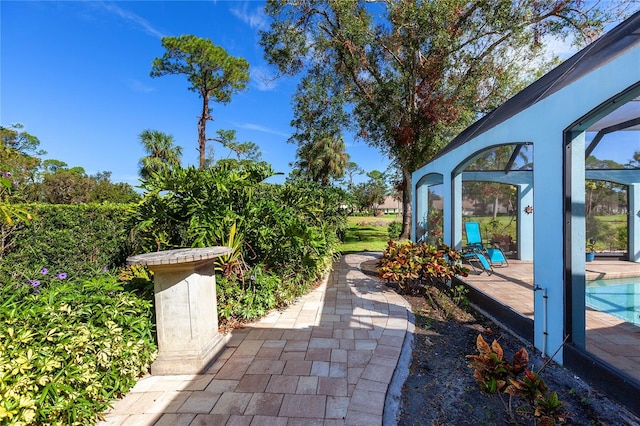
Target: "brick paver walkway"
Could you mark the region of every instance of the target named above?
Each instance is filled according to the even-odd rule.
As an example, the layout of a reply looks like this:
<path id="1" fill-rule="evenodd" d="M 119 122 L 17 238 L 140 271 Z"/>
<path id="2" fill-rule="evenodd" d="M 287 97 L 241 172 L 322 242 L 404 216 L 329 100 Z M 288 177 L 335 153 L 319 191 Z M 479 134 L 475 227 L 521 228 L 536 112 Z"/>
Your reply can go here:
<path id="1" fill-rule="evenodd" d="M 149 376 L 142 378 L 124 398 L 116 402 L 101 425 L 370 425 L 382 425 L 386 397 L 410 324 L 410 307 L 402 297 L 360 271 L 359 264 L 374 258 L 375 254 L 364 253 L 343 256 L 326 282 L 283 311 L 273 312 L 256 323 L 234 331 L 227 347 L 204 374 L 183 376 Z"/>

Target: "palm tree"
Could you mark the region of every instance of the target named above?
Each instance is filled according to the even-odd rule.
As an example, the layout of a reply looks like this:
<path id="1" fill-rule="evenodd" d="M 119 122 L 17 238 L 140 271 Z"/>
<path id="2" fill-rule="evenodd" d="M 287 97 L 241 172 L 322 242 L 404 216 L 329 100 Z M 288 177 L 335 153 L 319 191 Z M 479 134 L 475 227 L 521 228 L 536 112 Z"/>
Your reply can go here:
<path id="1" fill-rule="evenodd" d="M 172 136 L 156 130 L 148 130 L 148 129 L 139 134 L 139 139 L 148 155 L 140 159 L 139 164 L 139 173 L 142 179 L 146 180 L 150 178 L 152 174 L 165 172 L 174 168 L 179 168 L 181 164 L 182 147 L 174 145 L 174 141 Z"/>
<path id="2" fill-rule="evenodd" d="M 331 180 L 343 177 L 348 163 L 349 157 L 345 152 L 345 146 L 344 142 L 341 138 L 325 136 L 317 139 L 313 142 L 303 145 L 299 148 L 297 154 L 299 158 L 295 165 L 300 169 L 302 175 L 311 181 L 320 182 L 322 186 L 328 186 Z"/>

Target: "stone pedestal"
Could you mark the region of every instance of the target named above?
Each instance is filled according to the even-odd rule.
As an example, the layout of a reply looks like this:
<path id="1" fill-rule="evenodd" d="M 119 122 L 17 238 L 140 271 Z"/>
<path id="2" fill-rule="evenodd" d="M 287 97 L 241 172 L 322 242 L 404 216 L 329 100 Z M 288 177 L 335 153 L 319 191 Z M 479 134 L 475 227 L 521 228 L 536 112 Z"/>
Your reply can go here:
<path id="1" fill-rule="evenodd" d="M 213 258 L 231 253 L 231 249 L 227 247 L 212 247 L 208 248 L 181 249 L 157 252 L 134 256 L 127 259 L 127 264 L 144 264 L 154 273 L 154 285 L 157 335 L 159 352 L 158 357 L 151 365 L 152 375 L 195 374 L 200 373 L 218 354 L 224 347 L 226 342 L 223 336 L 218 333 L 215 275 L 213 269 Z"/>

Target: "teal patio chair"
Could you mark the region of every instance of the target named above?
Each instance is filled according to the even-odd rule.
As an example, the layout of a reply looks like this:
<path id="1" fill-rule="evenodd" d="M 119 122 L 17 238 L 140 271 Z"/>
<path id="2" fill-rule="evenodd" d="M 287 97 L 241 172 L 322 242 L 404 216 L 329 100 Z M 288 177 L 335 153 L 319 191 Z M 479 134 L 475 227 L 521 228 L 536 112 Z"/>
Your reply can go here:
<path id="1" fill-rule="evenodd" d="M 467 246 L 463 249 L 468 253 L 481 253 L 488 261 L 492 266 L 498 264 L 502 266 L 508 266 L 508 262 L 502 250 L 496 245 L 485 247 L 482 241 L 479 223 L 477 222 L 465 222 L 465 229 L 467 237 Z"/>
<path id="2" fill-rule="evenodd" d="M 477 250 L 467 251 L 462 253 L 462 258 L 468 262 L 471 266 L 474 271 L 478 269 L 480 273 L 485 272 L 490 276 L 493 272 L 492 265 L 485 255 L 481 251 Z"/>

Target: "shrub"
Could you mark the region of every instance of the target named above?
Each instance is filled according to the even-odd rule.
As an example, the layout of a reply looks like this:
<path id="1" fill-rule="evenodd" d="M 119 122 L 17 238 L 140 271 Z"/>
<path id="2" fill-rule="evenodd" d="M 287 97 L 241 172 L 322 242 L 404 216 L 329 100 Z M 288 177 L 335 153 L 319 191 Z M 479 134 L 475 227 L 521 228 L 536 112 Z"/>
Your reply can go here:
<path id="1" fill-rule="evenodd" d="M 236 318 L 248 320 L 263 316 L 271 309 L 284 302 L 283 295 L 279 290 L 282 284 L 279 277 L 256 266 L 242 277 L 235 275 L 218 277 L 216 281 L 218 317 L 222 322 Z"/>
<path id="2" fill-rule="evenodd" d="M 525 418 L 534 419 L 533 424 L 547 425 L 549 426 L 566 423 L 568 413 L 564 407 L 565 403 L 559 400 L 557 393 L 549 390 L 543 379 L 539 375 L 543 368 L 537 373 L 528 369 L 529 356 L 526 350 L 522 348 L 514 354 L 512 363 L 507 360 L 499 343 L 494 340 L 490 346 L 479 334 L 476 340 L 477 355 L 466 355 L 470 360 L 469 367 L 474 369 L 474 377 L 481 391 L 490 395 L 498 395 L 511 419 L 513 424 L 519 424 L 514 414 L 520 415 Z M 512 398 L 520 400 L 524 403 L 514 408 Z M 509 394 L 509 401 L 504 401 L 503 394 Z"/>
<path id="3" fill-rule="evenodd" d="M 391 222 L 388 227 L 388 231 L 389 239 L 391 240 L 395 240 L 399 238 L 401 234 L 402 230 L 402 223 L 398 222 Z"/>
<path id="4" fill-rule="evenodd" d="M 145 372 L 156 353 L 152 327 L 152 304 L 150 299 L 125 288 L 108 274 L 88 280 L 69 280 L 61 273 L 55 274 L 48 272 L 40 273 L 39 284 L 11 283 L 0 288 L 0 424 L 90 424 L 95 422 L 99 413 L 107 409 L 110 401 L 122 395 L 134 384 L 137 377 Z"/>
<path id="5" fill-rule="evenodd" d="M 264 264 L 266 268 L 276 271 L 287 282 L 309 282 L 328 269 L 339 246 L 338 234 L 347 228 L 346 219 L 340 209 L 340 190 L 323 188 L 311 183 L 294 182 L 279 186 L 263 187 L 259 197 L 253 202 L 247 216 L 246 237 L 253 250 L 252 254 L 257 262 Z"/>
<path id="6" fill-rule="evenodd" d="M 339 207 L 345 195 L 343 191 L 302 182 L 289 182 L 283 185 L 266 184 L 261 182 L 273 173 L 266 163 L 223 161 L 204 171 L 193 168 L 173 170 L 162 176 L 156 176 L 144 184 L 147 193 L 136 209 L 134 233 L 141 245 L 135 249 L 141 252 L 184 247 L 233 245 L 233 254 L 217 259 L 218 287 L 221 319 L 238 316 L 245 318 L 253 317 L 271 303 L 255 303 L 247 298 L 267 298 L 266 289 L 244 294 L 251 273 L 247 268 L 259 268 L 278 280 L 270 279 L 277 304 L 285 303 L 307 290 L 310 284 L 329 268 L 339 245 L 338 234 L 347 227 L 346 218 Z M 251 306 L 236 306 L 247 303 Z"/>
<path id="7" fill-rule="evenodd" d="M 418 244 L 407 242 L 397 243 L 390 240 L 384 252 L 378 268 L 379 275 L 382 279 L 397 283 L 403 291 L 413 293 L 420 293 L 427 284 L 444 284 L 448 282 L 456 275 L 467 276 L 467 269 L 461 265 L 461 253 L 445 245 L 439 248 L 422 243 Z"/>
<path id="8" fill-rule="evenodd" d="M 131 250 L 129 235 L 129 205 L 92 204 L 88 205 L 62 205 L 26 204 L 19 207 L 31 214 L 35 218 L 28 223 L 18 222 L 11 225 L 4 223 L 0 226 L 0 278 L 1 282 L 16 281 L 24 281 L 31 278 L 26 275 L 25 271 L 38 270 L 45 266 L 52 271 L 63 272 L 74 278 L 97 275 L 104 267 L 110 268 L 123 265 Z"/>

